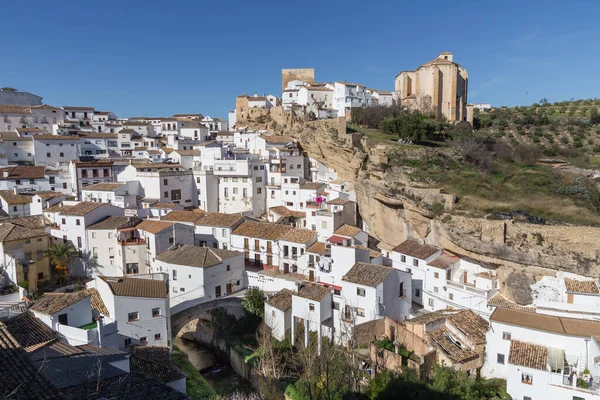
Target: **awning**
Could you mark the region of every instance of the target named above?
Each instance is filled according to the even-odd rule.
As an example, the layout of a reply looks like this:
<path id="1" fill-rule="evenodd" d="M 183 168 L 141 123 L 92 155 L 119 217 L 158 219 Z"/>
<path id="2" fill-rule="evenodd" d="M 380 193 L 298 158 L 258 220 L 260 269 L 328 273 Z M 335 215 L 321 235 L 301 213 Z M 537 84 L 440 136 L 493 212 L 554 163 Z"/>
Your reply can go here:
<path id="1" fill-rule="evenodd" d="M 563 370 L 565 365 L 565 355 L 564 350 L 555 348 L 548 348 L 548 362 L 550 366 L 551 370 Z"/>
<path id="2" fill-rule="evenodd" d="M 341 236 L 335 235 L 333 235 L 327 239 L 327 242 L 339 244 L 343 244 L 344 242 L 344 240 L 348 240 L 348 239 Z"/>

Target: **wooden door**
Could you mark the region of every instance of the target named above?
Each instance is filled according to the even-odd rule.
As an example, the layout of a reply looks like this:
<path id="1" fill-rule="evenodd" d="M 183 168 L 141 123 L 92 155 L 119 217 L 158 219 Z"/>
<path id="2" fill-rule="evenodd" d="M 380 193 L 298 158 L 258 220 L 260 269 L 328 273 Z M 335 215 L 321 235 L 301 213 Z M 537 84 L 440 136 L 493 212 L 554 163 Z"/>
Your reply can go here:
<path id="1" fill-rule="evenodd" d="M 220 298 L 221 296 L 221 286 L 216 286 L 215 289 L 215 296 L 216 298 Z"/>
<path id="2" fill-rule="evenodd" d="M 244 238 L 244 249 L 247 250 L 249 249 L 249 240 L 248 238 Z"/>
<path id="3" fill-rule="evenodd" d="M 314 270 L 309 270 L 309 281 L 314 282 L 315 280 L 315 274 Z"/>
<path id="4" fill-rule="evenodd" d="M 567 296 L 567 303 L 569 304 L 573 304 L 574 299 L 574 295 L 569 293 Z"/>
<path id="5" fill-rule="evenodd" d="M 231 294 L 232 292 L 232 285 L 231 283 L 227 283 L 226 286 L 226 294 Z"/>
<path id="6" fill-rule="evenodd" d="M 273 242 L 269 241 L 267 243 L 267 253 L 270 253 L 268 254 L 272 253 L 272 243 Z"/>

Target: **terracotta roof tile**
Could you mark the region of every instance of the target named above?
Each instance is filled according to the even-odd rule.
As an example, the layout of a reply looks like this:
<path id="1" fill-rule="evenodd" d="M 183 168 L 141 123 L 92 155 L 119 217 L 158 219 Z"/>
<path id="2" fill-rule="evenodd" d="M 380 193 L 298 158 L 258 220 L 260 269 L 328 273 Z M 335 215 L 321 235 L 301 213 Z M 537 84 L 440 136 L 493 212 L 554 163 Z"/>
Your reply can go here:
<path id="1" fill-rule="evenodd" d="M 353 237 L 360 233 L 361 229 L 352 225 L 344 224 L 334 231 L 334 235 L 344 236 L 349 237 Z"/>
<path id="2" fill-rule="evenodd" d="M 345 199 L 338 197 L 338 198 L 328 201 L 327 204 L 332 205 L 344 205 L 353 201 Z"/>
<path id="3" fill-rule="evenodd" d="M 8 104 L 0 104 L 0 113 L 3 114 L 30 114 L 31 112 L 31 106 L 12 105 Z"/>
<path id="4" fill-rule="evenodd" d="M 62 310 L 83 300 L 91 296 L 89 292 L 85 290 L 69 293 L 62 293 L 54 292 L 46 293 L 36 300 L 31 308 L 31 310 L 50 315 L 56 314 Z"/>
<path id="5" fill-rule="evenodd" d="M 30 204 L 32 200 L 33 195 L 28 195 L 16 194 L 11 190 L 2 190 L 0 193 L 0 197 L 9 205 L 21 205 Z"/>
<path id="6" fill-rule="evenodd" d="M 274 207 L 269 208 L 269 211 L 273 212 L 282 217 L 288 217 L 303 218 L 307 217 L 305 212 L 291 210 L 284 206 L 276 206 Z"/>
<path id="7" fill-rule="evenodd" d="M 32 179 L 44 179 L 46 167 L 42 166 L 15 166 L 11 167 L 0 168 L 0 180 Z M 6 173 L 8 176 L 4 177 Z"/>
<path id="8" fill-rule="evenodd" d="M 77 135 L 58 135 L 48 134 L 45 134 L 41 135 L 34 135 L 33 138 L 35 140 L 70 140 L 79 141 L 80 139 L 81 138 Z"/>
<path id="9" fill-rule="evenodd" d="M 109 182 L 102 182 L 104 183 L 100 183 L 88 185 L 82 187 L 82 190 L 95 191 L 108 191 L 110 192 L 121 187 L 125 185 L 125 183 Z"/>
<path id="10" fill-rule="evenodd" d="M 37 318 L 31 312 L 27 312 L 13 317 L 4 322 L 0 322 L 0 330 L 9 333 L 14 339 L 18 346 L 24 348 L 26 351 L 31 352 L 48 343 L 59 340 L 59 335 Z"/>
<path id="11" fill-rule="evenodd" d="M 319 284 L 310 282 L 303 282 L 302 286 L 298 292 L 293 294 L 293 295 L 297 296 L 311 300 L 320 302 L 322 300 L 330 293 L 331 293 L 331 289 L 324 285 Z"/>
<path id="12" fill-rule="evenodd" d="M 399 253 L 411 256 L 420 259 L 426 259 L 435 254 L 440 250 L 435 247 L 425 244 L 426 243 L 421 244 L 418 240 L 414 239 L 410 239 L 405 241 L 394 247 L 393 251 Z"/>
<path id="13" fill-rule="evenodd" d="M 131 372 L 138 373 L 148 376 L 161 383 L 169 383 L 187 377 L 183 372 L 171 365 L 169 366 L 159 364 L 133 355 L 129 360 Z"/>
<path id="14" fill-rule="evenodd" d="M 323 186 L 324 186 L 324 184 L 317 182 L 306 182 L 300 186 L 300 189 L 311 190 L 317 190 Z"/>
<path id="15" fill-rule="evenodd" d="M 105 203 L 93 202 L 83 202 L 83 201 L 76 204 L 72 205 L 63 206 L 58 208 L 58 212 L 62 215 L 77 216 L 84 216 L 100 207 L 106 205 Z M 50 209 L 46 209 L 47 212 Z M 55 206 L 53 206 L 53 211 Z"/>
<path id="16" fill-rule="evenodd" d="M 189 222 L 194 223 L 201 219 L 204 215 L 204 211 L 199 209 L 198 209 L 188 211 L 186 210 L 175 210 L 171 211 L 165 215 L 162 219 L 163 220 L 177 222 Z"/>
<path id="17" fill-rule="evenodd" d="M 39 196 L 44 199 L 54 198 L 57 197 L 64 196 L 64 193 L 50 190 L 48 191 L 39 191 L 35 192 L 35 195 Z"/>
<path id="18" fill-rule="evenodd" d="M 173 222 L 153 220 L 144 220 L 136 226 L 136 228 L 150 233 L 152 234 L 156 234 L 164 230 L 168 229 L 172 229 L 174 224 Z"/>
<path id="19" fill-rule="evenodd" d="M 592 280 L 582 281 L 566 278 L 564 278 L 565 285 L 566 287 L 566 291 L 570 293 L 585 294 L 598 294 L 600 293 L 597 282 Z"/>
<path id="20" fill-rule="evenodd" d="M 326 246 L 326 243 L 320 242 L 316 242 L 310 246 L 307 250 L 307 252 L 312 253 L 323 255 L 329 252 Z"/>
<path id="21" fill-rule="evenodd" d="M 427 263 L 429 266 L 441 269 L 445 269 L 450 267 L 460 261 L 460 258 L 450 253 L 442 252 L 442 254 L 438 256 L 431 261 Z"/>
<path id="22" fill-rule="evenodd" d="M 265 222 L 257 222 L 245 221 L 233 231 L 233 234 L 249 237 L 271 240 L 278 240 L 289 230 L 293 228 L 287 225 L 283 225 Z"/>
<path id="23" fill-rule="evenodd" d="M 89 288 L 91 289 L 87 289 L 87 290 L 90 294 L 91 307 L 103 315 L 110 316 L 110 314 L 104 302 L 96 288 Z"/>
<path id="24" fill-rule="evenodd" d="M 244 219 L 243 215 L 237 214 L 213 213 L 206 213 L 202 219 L 198 220 L 195 224 L 201 226 L 227 227 L 232 228 L 238 226 Z"/>
<path id="25" fill-rule="evenodd" d="M 109 216 L 98 222 L 94 224 L 87 227 L 87 230 L 113 230 L 122 228 L 135 226 L 143 220 L 135 217 L 117 216 Z"/>
<path id="26" fill-rule="evenodd" d="M 471 360 L 476 359 L 480 356 L 472 350 L 470 348 L 458 345 L 455 340 L 458 340 L 445 328 L 441 328 L 433 331 L 429 331 L 426 333 L 429 343 L 440 350 L 448 356 L 453 362 L 462 363 Z"/>
<path id="27" fill-rule="evenodd" d="M 530 343 L 513 340 L 510 345 L 509 357 L 508 362 L 511 364 L 539 370 L 546 371 L 547 367 L 548 353 L 548 348 Z"/>
<path id="28" fill-rule="evenodd" d="M 317 235 L 316 231 L 308 230 L 309 229 L 292 228 L 286 232 L 281 236 L 279 240 L 284 241 L 301 244 L 306 244 L 314 241 Z"/>
<path id="29" fill-rule="evenodd" d="M 341 278 L 344 281 L 371 287 L 375 287 L 382 283 L 394 270 L 394 268 L 381 265 L 372 264 L 360 262 L 358 262 Z"/>
<path id="30" fill-rule="evenodd" d="M 138 278 L 120 277 L 108 277 L 102 276 L 101 278 L 107 283 L 115 296 L 148 298 L 167 298 L 167 291 L 166 282 L 162 280 L 155 280 Z"/>
<path id="31" fill-rule="evenodd" d="M 294 292 L 288 289 L 283 289 L 278 292 L 274 294 L 271 298 L 266 301 L 266 303 L 273 307 L 279 309 L 277 310 L 285 311 L 289 310 L 292 306 L 292 296 Z"/>
<path id="32" fill-rule="evenodd" d="M 179 245 L 171 248 L 157 256 L 156 259 L 163 262 L 171 264 L 202 268 L 214 266 L 223 262 L 223 260 L 243 255 L 243 253 L 235 251 L 207 247 L 203 247 L 188 245 Z"/>

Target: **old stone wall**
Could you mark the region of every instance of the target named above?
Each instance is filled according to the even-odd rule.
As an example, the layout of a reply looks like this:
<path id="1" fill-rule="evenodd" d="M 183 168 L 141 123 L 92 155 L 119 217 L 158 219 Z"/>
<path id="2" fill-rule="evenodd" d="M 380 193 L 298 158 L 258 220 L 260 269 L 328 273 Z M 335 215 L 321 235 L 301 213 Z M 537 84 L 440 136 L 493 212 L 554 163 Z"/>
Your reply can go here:
<path id="1" fill-rule="evenodd" d="M 370 321 L 354 326 L 354 332 L 356 340 L 356 346 L 364 345 L 370 343 L 378 337 L 382 336 L 385 332 L 385 319 L 381 318 L 379 319 Z"/>
<path id="2" fill-rule="evenodd" d="M 282 69 L 282 91 L 286 89 L 288 82 L 295 80 L 301 80 L 307 82 L 314 82 L 314 68 L 296 68 L 294 69 Z"/>

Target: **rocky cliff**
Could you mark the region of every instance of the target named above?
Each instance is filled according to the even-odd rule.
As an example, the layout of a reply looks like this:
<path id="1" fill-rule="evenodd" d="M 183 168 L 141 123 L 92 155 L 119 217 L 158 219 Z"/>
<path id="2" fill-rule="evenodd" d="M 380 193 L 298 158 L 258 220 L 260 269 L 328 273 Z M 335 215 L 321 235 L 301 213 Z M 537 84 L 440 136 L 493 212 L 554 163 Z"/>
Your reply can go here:
<path id="1" fill-rule="evenodd" d="M 527 303 L 530 299 L 527 284 L 544 275 L 553 274 L 558 270 L 596 277 L 600 274 L 600 227 L 538 225 L 512 220 L 491 220 L 465 215 L 452 214 L 453 197 L 442 190 L 413 187 L 404 170 L 395 166 L 392 157 L 403 157 L 402 152 L 375 141 L 366 139 L 359 134 L 347 134 L 345 119 L 306 122 L 278 109 L 258 111 L 259 117 L 240 122 L 237 126 L 248 126 L 255 129 L 267 129 L 272 132 L 288 135 L 298 139 L 304 150 L 312 157 L 335 169 L 338 175 L 352 183 L 361 215 L 373 235 L 390 246 L 394 246 L 409 237 L 424 238 L 430 243 L 497 268 L 504 292 L 520 303 Z M 436 217 L 431 210 L 434 204 L 441 204 L 446 214 Z M 427 157 L 430 149 L 422 148 L 422 157 Z M 415 157 L 415 149 L 411 149 L 411 157 Z"/>

